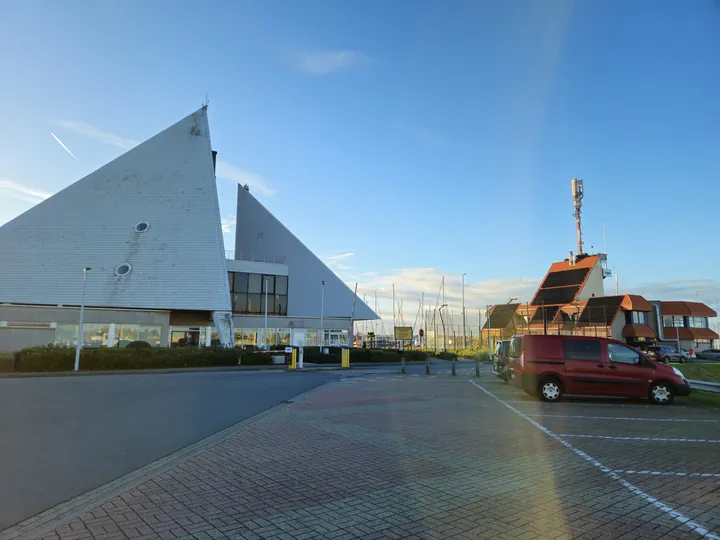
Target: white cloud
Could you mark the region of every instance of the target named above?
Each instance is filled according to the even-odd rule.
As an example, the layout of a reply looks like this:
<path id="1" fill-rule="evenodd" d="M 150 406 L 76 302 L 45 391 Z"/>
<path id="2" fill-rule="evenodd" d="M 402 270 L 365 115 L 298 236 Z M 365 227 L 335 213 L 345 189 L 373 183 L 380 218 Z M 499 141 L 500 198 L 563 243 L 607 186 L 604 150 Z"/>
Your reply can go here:
<path id="1" fill-rule="evenodd" d="M 234 217 L 221 218 L 222 232 L 225 233 L 235 233 L 236 218 Z"/>
<path id="2" fill-rule="evenodd" d="M 126 150 L 128 150 L 141 143 L 133 139 L 125 138 L 107 132 L 83 122 L 61 120 L 56 122 L 56 125 L 67 129 L 85 137 L 96 141 Z"/>
<path id="3" fill-rule="evenodd" d="M 277 190 L 271 187 L 268 181 L 258 174 L 249 172 L 233 166 L 226 162 L 218 160 L 216 166 L 216 176 L 227 181 L 235 182 L 241 185 L 247 184 L 250 187 L 251 191 L 256 190 L 262 194 L 269 197 L 275 195 Z"/>
<path id="4" fill-rule="evenodd" d="M 51 193 L 36 189 L 24 186 L 16 182 L 6 179 L 0 178 L 0 190 L 8 196 L 31 203 L 36 204 L 46 199 L 51 196 Z"/>
<path id="5" fill-rule="evenodd" d="M 362 299 L 364 295 L 368 305 L 375 310 L 375 298 L 377 293 L 377 312 L 383 319 L 382 324 L 385 332 L 390 333 L 393 320 L 392 288 L 395 284 L 396 302 L 396 320 L 400 323 L 400 304 L 402 304 L 402 323 L 419 327 L 423 325 L 424 310 L 430 310 L 443 303 L 442 293 L 438 296 L 443 275 L 441 271 L 435 268 L 412 268 L 398 269 L 386 274 L 372 272 L 352 273 L 336 266 L 335 270 L 352 290 L 358 282 L 358 296 Z M 476 333 L 479 311 L 484 313 L 486 304 L 505 303 L 511 298 L 519 298 L 518 302 L 528 302 L 532 297 L 541 279 L 515 278 L 475 281 L 465 280 L 465 302 L 467 327 Z M 462 281 L 459 275 L 445 273 L 445 302 L 448 307 L 443 309 L 448 329 L 454 328 L 461 333 L 462 317 Z M 420 299 L 424 292 L 423 313 L 418 314 Z"/>
<path id="6" fill-rule="evenodd" d="M 55 123 L 59 126 L 65 128 L 87 138 L 125 150 L 129 150 L 138 145 L 140 141 L 119 136 L 83 122 L 63 120 Z M 216 166 L 216 177 L 243 185 L 247 184 L 251 188 L 266 196 L 273 196 L 277 191 L 269 185 L 268 181 L 261 176 L 233 166 L 223 160 L 218 160 Z"/>
<path id="7" fill-rule="evenodd" d="M 312 76 L 321 76 L 330 74 L 340 70 L 345 69 L 364 61 L 369 60 L 368 56 L 358 52 L 343 50 L 329 50 L 315 53 L 298 53 L 293 58 L 293 67 L 297 70 Z"/>
<path id="8" fill-rule="evenodd" d="M 424 292 L 424 309 L 431 310 L 443 303 L 442 294 L 438 295 L 444 272 L 434 268 L 413 268 L 397 269 L 385 274 L 374 272 L 348 272 L 336 265 L 334 269 L 352 290 L 358 282 L 358 294 L 361 300 L 365 296 L 368 305 L 375 310 L 375 298 L 377 294 L 377 313 L 383 318 L 374 328 L 387 334 L 391 332 L 393 319 L 392 286 L 395 285 L 396 305 L 396 319 L 400 325 L 400 303 L 402 302 L 402 317 L 405 324 L 418 328 L 423 324 L 424 314 L 418 315 L 420 298 Z M 480 311 L 484 322 L 486 305 L 508 302 L 512 298 L 517 298 L 516 302 L 526 303 L 530 301 L 540 283 L 540 278 L 511 278 L 475 281 L 465 280 L 465 302 L 467 326 L 476 336 Z M 649 300 L 679 300 L 703 302 L 713 308 L 716 301 L 720 300 L 720 281 L 709 279 L 681 280 L 645 283 L 639 286 L 625 287 L 620 283 L 620 294 L 630 293 L 641 295 Z M 449 334 L 454 329 L 459 335 L 462 331 L 462 281 L 460 275 L 445 273 L 445 302 L 447 306 L 443 311 Z M 604 288 L 607 295 L 614 295 L 614 283 L 607 282 Z M 366 324 L 361 322 L 359 328 L 363 332 Z"/>
<path id="9" fill-rule="evenodd" d="M 624 287 L 621 276 L 620 281 L 620 294 L 629 293 L 641 295 L 648 300 L 665 300 L 694 301 L 706 303 L 711 307 L 720 299 L 720 281 L 709 279 L 691 279 L 646 283 L 638 286 Z M 614 283 L 608 287 L 607 294 L 614 293 Z"/>
<path id="10" fill-rule="evenodd" d="M 332 255 L 327 256 L 328 259 L 331 260 L 335 261 L 344 259 L 350 257 L 354 256 L 354 252 L 346 252 L 344 253 L 343 253 Z"/>

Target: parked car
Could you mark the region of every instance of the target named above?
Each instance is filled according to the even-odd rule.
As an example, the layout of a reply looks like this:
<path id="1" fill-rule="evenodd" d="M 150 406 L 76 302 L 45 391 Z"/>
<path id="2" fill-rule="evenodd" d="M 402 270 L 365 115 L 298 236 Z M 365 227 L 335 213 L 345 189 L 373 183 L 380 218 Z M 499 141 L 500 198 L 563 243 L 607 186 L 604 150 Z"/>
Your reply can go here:
<path id="1" fill-rule="evenodd" d="M 675 362 L 685 363 L 689 360 L 690 356 L 688 352 L 683 350 L 679 351 L 672 347 L 663 345 L 657 345 L 648 347 L 648 355 L 651 360 L 659 361 L 664 363 Z"/>
<path id="2" fill-rule="evenodd" d="M 707 349 L 695 353 L 698 359 L 713 360 L 720 361 L 720 349 L 715 349 L 711 348 Z"/>
<path id="3" fill-rule="evenodd" d="M 580 336 L 548 335 L 521 335 L 512 337 L 509 353 L 509 366 L 512 382 L 532 395 L 538 395 L 545 401 L 556 402 L 565 394 L 620 396 L 646 398 L 657 404 L 667 404 L 672 402 L 675 396 L 686 396 L 690 394 L 690 386 L 678 369 L 652 360 L 635 349 L 621 342 L 611 339 Z"/>
<path id="4" fill-rule="evenodd" d="M 508 355 L 510 344 L 510 340 L 497 341 L 495 355 L 493 366 L 493 374 L 508 383 L 509 382 Z"/>

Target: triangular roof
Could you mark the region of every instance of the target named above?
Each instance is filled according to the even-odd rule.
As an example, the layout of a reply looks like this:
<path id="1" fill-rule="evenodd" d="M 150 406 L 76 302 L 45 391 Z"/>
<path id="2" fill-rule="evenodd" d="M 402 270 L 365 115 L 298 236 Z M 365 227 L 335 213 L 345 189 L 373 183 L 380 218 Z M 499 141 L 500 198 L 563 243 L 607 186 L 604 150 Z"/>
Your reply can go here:
<path id="1" fill-rule="evenodd" d="M 86 305 L 100 307 L 195 310 L 230 310 L 230 301 L 206 107 L 202 108 L 0 227 L 0 303 L 80 305 L 83 286 L 83 267 L 91 267 L 87 282 Z M 126 275 L 116 276 L 116 267 L 127 262 L 133 267 Z M 145 232 L 137 232 L 135 228 L 140 221 L 149 224 Z"/>
<path id="2" fill-rule="evenodd" d="M 247 190 L 239 186 L 236 222 L 236 239 L 235 254 L 239 259 L 243 253 L 263 261 L 278 255 L 286 258 L 289 273 L 288 316 L 301 317 L 319 317 L 321 310 L 321 293 L 322 281 L 325 281 L 325 291 L 323 313 L 326 318 L 350 318 L 354 299 L 355 303 L 354 320 L 380 319 L 377 314 L 351 291 L 347 285 L 273 215 Z"/>

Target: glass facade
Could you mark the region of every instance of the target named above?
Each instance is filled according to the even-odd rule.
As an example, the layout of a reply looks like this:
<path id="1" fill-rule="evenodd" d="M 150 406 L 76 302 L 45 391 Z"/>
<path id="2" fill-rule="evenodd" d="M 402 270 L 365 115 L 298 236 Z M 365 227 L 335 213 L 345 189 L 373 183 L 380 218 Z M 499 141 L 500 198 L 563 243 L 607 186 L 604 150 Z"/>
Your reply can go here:
<path id="1" fill-rule="evenodd" d="M 265 300 L 267 296 L 267 315 L 274 315 L 287 316 L 288 276 L 271 275 L 241 272 L 229 272 L 228 276 L 232 301 L 232 308 L 234 313 L 251 314 L 265 314 Z"/>
<path id="2" fill-rule="evenodd" d="M 663 316 L 663 326 L 666 327 L 680 327 L 678 328 L 684 327 L 684 322 L 682 316 Z"/>
<path id="3" fill-rule="evenodd" d="M 154 347 L 161 347 L 162 325 L 115 324 L 114 347 L 124 347 L 132 341 L 145 341 Z M 110 342 L 110 323 L 83 323 L 83 348 L 91 348 L 108 347 Z M 58 347 L 75 347 L 78 325 L 58 325 L 55 332 L 54 344 Z"/>

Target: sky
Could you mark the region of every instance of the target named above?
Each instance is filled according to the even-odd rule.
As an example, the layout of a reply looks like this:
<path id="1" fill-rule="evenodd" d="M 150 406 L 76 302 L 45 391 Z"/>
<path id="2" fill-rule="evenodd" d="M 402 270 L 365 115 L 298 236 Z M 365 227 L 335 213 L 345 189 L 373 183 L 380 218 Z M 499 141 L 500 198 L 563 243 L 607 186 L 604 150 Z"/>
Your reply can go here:
<path id="1" fill-rule="evenodd" d="M 699 300 L 712 306 L 720 298 L 718 197 L 720 189 L 720 4 L 719 0 L 547 1 L 416 0 L 190 1 L 0 1 L 0 23 L 3 46 L 0 55 L 0 225 L 199 108 L 208 98 L 212 143 L 218 154 L 218 189 L 227 250 L 233 250 L 237 184 L 243 184 L 300 239 L 374 306 L 375 291 L 387 321 L 393 283 L 406 325 L 414 323 L 423 292 L 426 307 L 433 307 L 444 275 L 446 300 L 455 322 L 460 320 L 463 272 L 468 320 L 476 323 L 479 308 L 516 297 L 527 302 L 550 265 L 576 248 L 570 179 L 584 178 L 583 226 L 586 251 L 607 251 L 609 265 L 620 275 L 620 292 L 640 293 L 650 299 Z M 614 293 L 615 283 L 606 282 L 606 293 Z"/>

